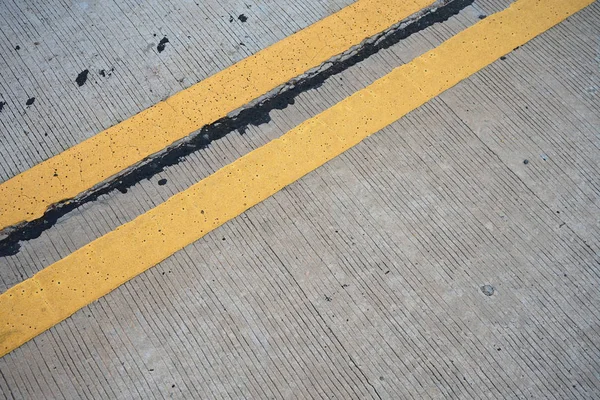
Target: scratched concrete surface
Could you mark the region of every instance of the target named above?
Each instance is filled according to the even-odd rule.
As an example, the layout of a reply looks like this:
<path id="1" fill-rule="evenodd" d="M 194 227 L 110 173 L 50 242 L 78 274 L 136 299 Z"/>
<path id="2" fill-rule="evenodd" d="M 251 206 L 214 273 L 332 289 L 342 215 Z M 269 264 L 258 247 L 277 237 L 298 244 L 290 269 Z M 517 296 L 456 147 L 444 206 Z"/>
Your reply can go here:
<path id="1" fill-rule="evenodd" d="M 600 242 L 600 99 L 600 5 L 595 3 L 287 188 L 19 348 L 0 360 L 0 391 L 5 398 L 484 398 L 591 398 L 600 397 Z M 123 193 L 112 193 L 71 213 L 37 239 L 23 243 L 21 253 L 0 259 L 1 291 L 158 204 L 236 158 L 274 138 L 477 21 L 480 16 L 502 9 L 510 2 L 478 1 L 447 22 L 432 26 L 329 79 L 323 86 L 301 94 L 287 109 L 271 112 L 271 121 L 228 136 Z M 78 118 L 64 111 L 74 139 L 55 136 L 57 147 L 35 156 L 36 143 L 1 166 L 6 178 L 105 127 L 85 120 L 96 118 L 107 125 L 136 112 L 158 99 L 109 104 Z M 345 5 L 337 1 L 331 9 L 316 2 L 303 4 L 307 24 Z M 168 62 L 202 75 L 188 57 L 170 55 Z M 120 78 L 125 92 L 145 93 L 128 74 Z M 82 62 L 74 36 L 67 55 L 75 66 Z M 77 105 L 78 101 L 49 82 L 47 90 Z M 234 29 L 255 29 L 247 23 L 220 26 L 225 38 Z M 181 29 L 176 8 L 163 29 Z M 274 22 L 279 9 L 290 11 L 283 2 L 270 2 Z M 22 122 L 5 126 L 13 139 Z M 7 64 L 15 74 L 27 74 L 19 64 Z M 158 81 L 165 85 L 161 96 L 181 87 Z M 218 69 L 236 60 L 225 57 L 213 67 Z M 33 126 L 47 117 L 40 113 L 28 123 Z M 226 4 L 205 2 L 206 10 Z M 196 56 L 212 50 L 196 48 Z M 40 61 L 36 68 L 52 68 Z M 101 98 L 107 88 L 96 88 Z M 37 15 L 23 8 L 24 15 Z"/>

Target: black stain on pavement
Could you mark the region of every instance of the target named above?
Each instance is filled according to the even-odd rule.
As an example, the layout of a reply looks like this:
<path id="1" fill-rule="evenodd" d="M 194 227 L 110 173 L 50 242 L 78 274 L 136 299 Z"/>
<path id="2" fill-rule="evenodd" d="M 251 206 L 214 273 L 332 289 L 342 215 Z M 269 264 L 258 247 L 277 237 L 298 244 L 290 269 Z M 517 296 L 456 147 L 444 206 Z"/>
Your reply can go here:
<path id="1" fill-rule="evenodd" d="M 16 45 L 14 49 L 17 51 L 21 50 L 20 49 L 20 46 L 18 45 Z"/>
<path id="2" fill-rule="evenodd" d="M 82 205 L 95 200 L 100 196 L 116 190 L 123 192 L 144 179 L 148 179 L 163 171 L 168 167 L 178 163 L 187 156 L 209 146 L 211 142 L 222 138 L 235 131 L 244 133 L 250 125 L 257 126 L 271 121 L 269 113 L 274 110 L 281 110 L 294 103 L 294 99 L 303 92 L 320 87 L 329 78 L 360 62 L 383 49 L 386 49 L 406 38 L 436 23 L 445 21 L 466 7 L 472 4 L 474 0 L 456 0 L 430 11 L 419 19 L 389 34 L 380 40 L 364 44 L 357 52 L 345 59 L 333 62 L 330 67 L 295 83 L 295 85 L 240 112 L 236 115 L 225 117 L 201 128 L 199 132 L 188 141 L 167 151 L 160 156 L 154 158 L 142 166 L 132 169 L 100 189 L 91 191 L 80 198 L 66 200 L 55 204 L 47 210 L 43 216 L 35 220 L 14 227 L 4 240 L 0 240 L 0 257 L 17 254 L 20 247 L 19 242 L 36 238 L 56 223 L 58 219 Z M 166 36 L 161 42 L 168 43 Z"/>
<path id="3" fill-rule="evenodd" d="M 160 53 L 164 50 L 167 43 L 169 43 L 169 39 L 165 36 L 160 41 L 157 46 L 157 51 Z"/>
<path id="4" fill-rule="evenodd" d="M 86 82 L 88 77 L 89 71 L 90 70 L 86 69 L 81 72 L 78 75 L 75 81 L 79 87 L 83 86 Z"/>
<path id="5" fill-rule="evenodd" d="M 488 15 L 481 14 L 477 17 L 481 20 L 482 20 L 486 18 L 487 16 Z"/>
<path id="6" fill-rule="evenodd" d="M 167 179 L 163 178 L 164 179 L 160 179 L 158 182 L 158 185 L 162 186 L 166 184 L 167 183 Z"/>
<path id="7" fill-rule="evenodd" d="M 35 97 L 33 97 L 29 98 L 26 102 L 26 106 L 30 106 L 34 104 L 35 100 Z"/>
<path id="8" fill-rule="evenodd" d="M 6 104 L 6 102 L 0 101 L 0 111 L 1 113 L 3 109 Z"/>
<path id="9" fill-rule="evenodd" d="M 243 23 L 245 23 L 248 19 L 248 17 L 243 14 L 241 14 L 238 16 L 238 20 L 239 20 Z"/>
<path id="10" fill-rule="evenodd" d="M 98 72 L 100 76 L 105 77 L 110 77 L 114 71 L 114 67 L 109 70 L 102 69 Z"/>

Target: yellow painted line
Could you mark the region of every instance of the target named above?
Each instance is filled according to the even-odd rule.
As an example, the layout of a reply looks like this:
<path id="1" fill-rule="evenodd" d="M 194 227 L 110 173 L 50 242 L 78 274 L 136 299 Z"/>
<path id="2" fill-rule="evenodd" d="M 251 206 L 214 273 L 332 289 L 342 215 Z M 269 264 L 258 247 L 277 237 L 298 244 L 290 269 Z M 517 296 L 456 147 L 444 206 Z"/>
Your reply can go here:
<path id="1" fill-rule="evenodd" d="M 435 0 L 358 0 L 357 2 L 171 97 L 164 101 L 122 122 L 10 179 L 0 185 L 0 230 L 25 221 L 31 221 L 41 217 L 48 207 L 61 201 L 73 198 L 112 177 L 208 124 L 214 122 L 268 92 L 384 30 L 424 8 L 433 4 Z"/>
<path id="2" fill-rule="evenodd" d="M 317 116 L 308 120 L 277 139 L 251 152 L 139 217 L 83 247 L 0 295 L 0 355 L 4 355 L 102 296 L 280 190 L 464 79 L 591 3 L 594 0 L 518 0 L 507 9 L 491 16 L 463 31 L 436 48 L 397 69 Z"/>

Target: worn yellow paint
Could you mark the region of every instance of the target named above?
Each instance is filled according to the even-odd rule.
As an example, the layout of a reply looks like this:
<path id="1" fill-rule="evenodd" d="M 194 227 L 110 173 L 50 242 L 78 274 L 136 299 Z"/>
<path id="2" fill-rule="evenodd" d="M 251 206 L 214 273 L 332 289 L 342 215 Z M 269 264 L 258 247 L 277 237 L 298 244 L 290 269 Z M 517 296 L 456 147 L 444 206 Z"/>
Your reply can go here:
<path id="1" fill-rule="evenodd" d="M 0 230 L 25 221 L 31 221 L 42 216 L 49 206 L 64 200 L 71 199 L 189 135 L 200 128 L 217 120 L 281 85 L 384 30 L 433 3 L 435 0 L 361 0 L 218 73 L 115 126 L 110 128 L 14 177 L 0 185 Z"/>
<path id="2" fill-rule="evenodd" d="M 369 86 L 285 134 L 239 159 L 148 212 L 85 246 L 0 295 L 0 355 L 8 352 L 149 268 L 313 170 L 452 86 L 589 4 L 594 0 L 518 0 L 507 9 L 491 16 L 458 34 L 433 50 L 398 68 Z"/>

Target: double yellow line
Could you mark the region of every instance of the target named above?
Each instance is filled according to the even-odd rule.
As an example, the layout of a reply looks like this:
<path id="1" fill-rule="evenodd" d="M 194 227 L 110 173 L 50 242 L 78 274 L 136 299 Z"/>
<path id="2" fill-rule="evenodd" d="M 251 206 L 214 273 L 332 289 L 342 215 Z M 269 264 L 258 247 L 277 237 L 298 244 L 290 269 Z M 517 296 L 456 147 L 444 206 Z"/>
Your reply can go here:
<path id="1" fill-rule="evenodd" d="M 397 23 L 424 8 L 432 5 L 436 0 L 359 0 L 354 4 L 263 50 L 136 115 L 45 161 L 0 185 L 0 230 L 20 223 L 39 219 L 51 205 L 77 196 L 180 140 L 206 125 L 214 122 L 285 83 Z"/>
<path id="2" fill-rule="evenodd" d="M 189 244 L 295 181 L 489 64 L 593 2 L 589 0 L 518 0 L 507 9 L 491 16 L 466 29 L 434 49 L 395 70 L 322 113 L 306 121 L 277 139 L 253 151 L 130 222 L 90 243 L 0 295 L 0 356 L 5 354 Z M 208 98 L 220 104 L 238 104 L 233 100 L 234 94 L 241 95 L 238 85 L 224 79 L 200 87 L 194 87 L 187 95 L 177 95 L 155 109 L 151 125 L 159 123 L 160 134 L 172 138 L 168 125 L 176 115 L 173 109 L 185 109 L 182 125 L 174 124 L 179 133 L 215 117 L 218 113 L 208 115 L 201 103 L 185 103 L 200 98 Z M 346 28 L 348 34 L 356 30 L 347 26 L 356 23 L 364 29 L 373 21 L 380 21 L 379 27 L 389 23 L 390 18 L 370 17 L 361 13 L 377 11 L 383 14 L 398 1 L 373 1 L 360 1 L 342 14 L 329 17 L 328 24 L 344 17 L 328 35 Z M 257 74 L 268 81 L 274 65 L 262 64 L 255 60 L 244 64 L 250 74 Z M 406 14 L 415 12 L 419 2 L 413 2 L 402 11 Z M 197 95 L 197 91 L 209 90 L 217 96 Z M 170 119 L 165 122 L 160 116 L 159 109 Z M 275 57 L 270 60 L 293 60 L 285 57 Z M 315 41 L 313 46 L 323 45 L 322 41 Z M 117 167 L 111 165 L 109 169 L 113 174 Z"/>

